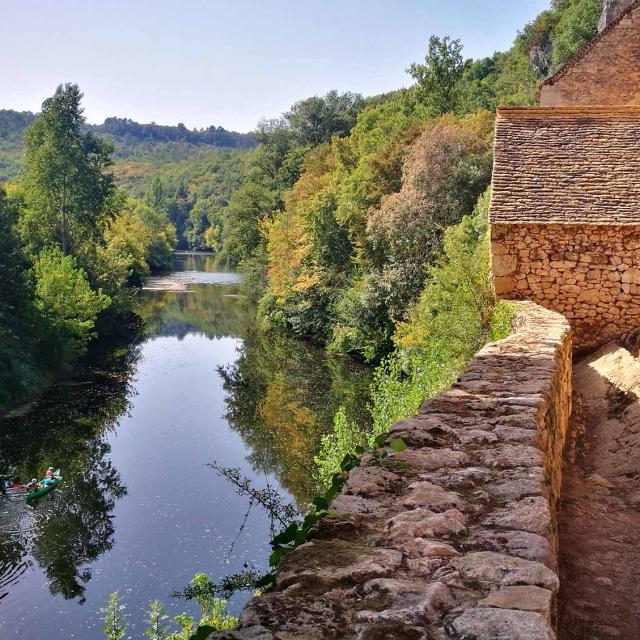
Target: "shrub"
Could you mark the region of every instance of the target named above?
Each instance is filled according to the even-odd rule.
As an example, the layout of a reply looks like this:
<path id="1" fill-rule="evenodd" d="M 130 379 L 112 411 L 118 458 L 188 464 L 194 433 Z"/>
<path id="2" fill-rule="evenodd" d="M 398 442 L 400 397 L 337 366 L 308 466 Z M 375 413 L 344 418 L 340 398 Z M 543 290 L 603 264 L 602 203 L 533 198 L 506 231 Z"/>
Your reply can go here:
<path id="1" fill-rule="evenodd" d="M 85 271 L 79 267 L 74 257 L 64 255 L 61 250 L 56 248 L 41 252 L 34 265 L 35 288 L 35 306 L 48 322 L 58 339 L 58 343 L 63 355 L 63 360 L 68 360 L 83 354 L 88 343 L 95 336 L 94 327 L 97 316 L 110 305 L 111 299 L 100 291 L 92 291 Z"/>

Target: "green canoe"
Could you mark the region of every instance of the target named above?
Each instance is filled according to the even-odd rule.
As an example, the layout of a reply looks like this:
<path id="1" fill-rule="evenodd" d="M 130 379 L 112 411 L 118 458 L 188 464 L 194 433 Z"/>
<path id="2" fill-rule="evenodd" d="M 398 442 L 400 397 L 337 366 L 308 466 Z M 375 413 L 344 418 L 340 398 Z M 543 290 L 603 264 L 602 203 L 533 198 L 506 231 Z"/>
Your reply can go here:
<path id="1" fill-rule="evenodd" d="M 63 478 L 60 474 L 60 468 L 54 471 L 53 482 L 36 491 L 28 493 L 26 497 L 26 501 L 31 501 L 36 499 L 48 493 L 54 489 L 59 485 Z"/>

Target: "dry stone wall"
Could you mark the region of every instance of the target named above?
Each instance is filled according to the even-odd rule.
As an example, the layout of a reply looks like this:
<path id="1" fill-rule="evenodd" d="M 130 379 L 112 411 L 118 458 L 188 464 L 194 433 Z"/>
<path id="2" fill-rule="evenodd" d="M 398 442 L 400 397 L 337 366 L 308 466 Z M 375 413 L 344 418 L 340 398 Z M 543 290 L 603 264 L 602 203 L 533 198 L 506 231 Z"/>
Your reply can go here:
<path id="1" fill-rule="evenodd" d="M 268 640 L 357 638 L 361 640 L 553 640 L 558 585 L 556 511 L 560 490 L 562 453 L 571 406 L 571 333 L 565 317 L 529 302 L 519 302 L 516 316 L 517 328 L 510 337 L 482 348 L 457 383 L 426 403 L 418 415 L 393 425 L 389 437 L 402 437 L 410 447 L 381 464 L 368 457 L 353 472 L 333 507 L 337 515 L 324 520 L 313 533 L 312 540 L 285 558 L 278 569 L 276 587 L 246 605 L 237 630 L 212 636 L 219 640 Z"/>
<path id="2" fill-rule="evenodd" d="M 507 299 L 527 299 L 559 312 L 568 318 L 574 330 L 574 346 L 583 349 L 603 344 L 627 331 L 640 326 L 640 226 L 579 225 L 493 224 L 491 229 L 492 239 L 492 266 L 497 296 Z"/>

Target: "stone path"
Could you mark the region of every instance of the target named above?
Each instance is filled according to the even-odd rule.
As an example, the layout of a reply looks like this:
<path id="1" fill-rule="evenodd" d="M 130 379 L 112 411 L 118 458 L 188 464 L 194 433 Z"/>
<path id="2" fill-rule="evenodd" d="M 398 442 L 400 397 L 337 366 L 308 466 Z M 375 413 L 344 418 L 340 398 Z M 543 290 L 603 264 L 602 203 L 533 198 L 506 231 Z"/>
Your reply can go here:
<path id="1" fill-rule="evenodd" d="M 640 636 L 640 360 L 622 346 L 609 344 L 574 366 L 574 390 L 577 394 L 573 425 L 576 447 L 568 449 L 563 481 L 561 510 L 559 519 L 561 588 L 559 596 L 559 640 L 638 640 Z"/>

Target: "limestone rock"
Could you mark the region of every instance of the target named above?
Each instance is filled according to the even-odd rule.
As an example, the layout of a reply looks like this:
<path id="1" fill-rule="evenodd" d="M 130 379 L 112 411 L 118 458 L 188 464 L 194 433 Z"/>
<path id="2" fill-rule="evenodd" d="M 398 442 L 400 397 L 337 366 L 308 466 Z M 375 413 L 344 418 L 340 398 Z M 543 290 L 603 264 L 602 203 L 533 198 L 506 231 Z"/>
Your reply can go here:
<path id="1" fill-rule="evenodd" d="M 536 613 L 521 611 L 497 609 L 478 608 L 467 610 L 460 616 L 453 621 L 452 625 L 459 637 L 477 640 L 555 640 L 555 635 L 543 616 Z"/>
<path id="2" fill-rule="evenodd" d="M 527 586 L 512 586 L 504 587 L 492 593 L 487 597 L 479 602 L 478 606 L 506 609 L 516 609 L 530 611 L 539 613 L 549 620 L 550 618 L 553 594 L 551 591 L 535 586 L 525 585 Z"/>
<path id="3" fill-rule="evenodd" d="M 465 517 L 460 511 L 454 509 L 438 514 L 426 509 L 417 509 L 397 515 L 386 522 L 387 535 L 392 541 L 401 542 L 420 537 L 434 537 L 449 538 L 461 534 L 466 530 Z"/>
<path id="4" fill-rule="evenodd" d="M 427 508 L 435 512 L 441 512 L 453 509 L 464 510 L 464 502 L 458 495 L 430 482 L 419 482 L 410 485 L 410 492 L 402 502 L 403 506 L 410 509 L 421 508 Z"/>
<path id="5" fill-rule="evenodd" d="M 290 554 L 283 559 L 277 574 L 277 585 L 283 588 L 295 583 L 304 583 L 309 589 L 326 590 L 339 583 L 355 583 L 370 578 L 391 575 L 402 563 L 402 553 L 389 549 L 376 549 L 340 540 L 318 540 L 303 545 L 297 549 L 295 554 Z"/>
<path id="6" fill-rule="evenodd" d="M 514 585 L 534 585 L 557 591 L 559 584 L 558 578 L 555 573 L 542 564 L 493 552 L 476 552 L 450 561 L 449 565 L 458 570 L 463 579 L 507 586 Z"/>
<path id="7" fill-rule="evenodd" d="M 449 588 L 441 582 L 426 583 L 422 580 L 418 581 L 394 579 L 378 579 L 367 582 L 363 588 L 366 606 L 378 610 L 398 609 L 403 610 L 412 610 L 418 615 L 413 618 L 414 623 L 418 617 L 431 622 L 436 622 L 440 620 L 445 612 L 455 606 L 456 602 Z M 371 620 L 372 616 L 368 615 L 364 617 Z M 411 619 L 412 615 L 408 615 L 407 620 Z"/>

